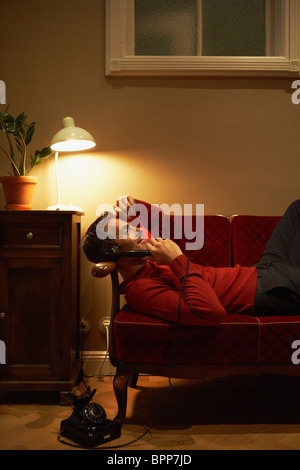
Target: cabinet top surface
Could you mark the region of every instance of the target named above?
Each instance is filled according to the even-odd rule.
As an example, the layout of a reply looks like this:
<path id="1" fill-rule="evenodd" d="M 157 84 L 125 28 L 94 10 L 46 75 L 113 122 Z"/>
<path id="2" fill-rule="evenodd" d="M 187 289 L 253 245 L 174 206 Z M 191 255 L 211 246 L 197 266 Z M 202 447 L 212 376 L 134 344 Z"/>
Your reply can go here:
<path id="1" fill-rule="evenodd" d="M 72 213 L 83 214 L 83 212 L 74 210 L 34 210 L 30 209 L 32 210 L 0 210 L 1 213 L 53 213 Z"/>
<path id="2" fill-rule="evenodd" d="M 26 211 L 0 211 L 0 224 L 14 223 L 21 224 L 27 223 L 31 223 L 35 222 L 39 224 L 46 223 L 79 223 L 81 222 L 81 218 L 84 214 L 82 212 L 70 211 L 55 211 L 43 210 L 39 211 L 31 210 Z"/>
<path id="3" fill-rule="evenodd" d="M 58 211 L 42 210 L 14 211 L 4 210 L 0 210 L 0 215 L 14 216 L 14 215 L 18 216 L 19 215 L 44 215 L 48 214 L 49 216 L 52 215 L 66 215 L 70 214 L 71 215 L 73 214 L 81 216 L 86 215 L 82 212 L 74 211 Z"/>

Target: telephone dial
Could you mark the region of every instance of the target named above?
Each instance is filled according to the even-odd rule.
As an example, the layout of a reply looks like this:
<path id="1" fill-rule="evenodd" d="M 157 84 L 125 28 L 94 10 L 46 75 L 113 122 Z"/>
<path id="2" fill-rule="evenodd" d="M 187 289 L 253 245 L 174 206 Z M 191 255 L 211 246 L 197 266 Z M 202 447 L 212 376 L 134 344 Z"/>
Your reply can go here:
<path id="1" fill-rule="evenodd" d="M 60 435 L 78 443 L 80 445 L 84 447 L 95 447 L 111 440 L 119 438 L 121 434 L 121 430 L 119 424 L 107 419 L 105 411 L 99 403 L 90 403 L 96 391 L 95 388 L 92 392 L 89 386 L 80 396 L 73 396 L 73 412 L 71 416 L 61 422 Z"/>

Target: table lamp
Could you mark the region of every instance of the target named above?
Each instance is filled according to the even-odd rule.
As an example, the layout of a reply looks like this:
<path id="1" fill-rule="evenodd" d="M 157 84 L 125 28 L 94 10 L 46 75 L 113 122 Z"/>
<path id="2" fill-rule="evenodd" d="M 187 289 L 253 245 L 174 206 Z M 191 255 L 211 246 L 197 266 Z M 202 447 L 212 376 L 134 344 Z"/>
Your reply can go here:
<path id="1" fill-rule="evenodd" d="M 57 195 L 58 203 L 54 206 L 48 207 L 48 210 L 74 210 L 83 212 L 82 208 L 75 206 L 61 204 L 58 165 L 58 152 L 70 152 L 87 150 L 93 148 L 96 144 L 94 139 L 89 132 L 81 128 L 75 126 L 74 120 L 70 117 L 63 118 L 63 127 L 53 138 L 50 145 L 51 149 L 55 151 L 55 167 L 56 173 Z"/>

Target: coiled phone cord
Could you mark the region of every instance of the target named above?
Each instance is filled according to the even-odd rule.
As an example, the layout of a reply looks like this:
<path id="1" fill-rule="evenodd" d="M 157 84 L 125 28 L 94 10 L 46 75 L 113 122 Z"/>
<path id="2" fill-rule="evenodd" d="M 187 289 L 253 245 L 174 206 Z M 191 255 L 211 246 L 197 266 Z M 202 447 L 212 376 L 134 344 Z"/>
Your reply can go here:
<path id="1" fill-rule="evenodd" d="M 81 448 L 87 450 L 101 450 L 116 449 L 128 446 L 138 441 L 148 434 L 164 410 L 168 407 L 170 403 L 173 399 L 174 395 L 172 394 L 163 404 L 158 412 L 144 433 L 139 436 L 135 439 L 123 444 L 111 446 L 99 446 L 95 447 L 73 444 L 62 439 L 60 433 L 58 435 L 58 441 L 62 443 L 71 447 L 77 448 Z M 189 259 L 190 258 L 186 257 L 187 263 L 185 273 L 182 281 L 182 285 L 178 303 L 177 316 L 175 336 L 173 346 L 171 365 L 168 377 L 169 384 L 173 392 L 177 391 L 176 387 L 172 383 L 172 373 L 174 366 L 177 344 L 180 323 L 181 311 L 181 303 L 183 295 L 189 267 Z"/>

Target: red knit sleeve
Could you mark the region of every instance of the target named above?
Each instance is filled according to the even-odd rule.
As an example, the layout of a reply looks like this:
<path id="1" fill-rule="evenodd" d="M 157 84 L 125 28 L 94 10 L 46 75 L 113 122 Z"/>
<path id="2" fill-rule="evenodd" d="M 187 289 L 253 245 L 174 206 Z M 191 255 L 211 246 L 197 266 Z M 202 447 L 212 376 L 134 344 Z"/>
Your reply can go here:
<path id="1" fill-rule="evenodd" d="M 170 265 L 174 280 L 169 279 L 165 276 L 154 276 L 144 277 L 142 276 L 127 284 L 125 288 L 125 295 L 128 305 L 135 311 L 160 318 L 173 323 L 177 323 L 178 308 L 180 293 L 182 279 L 185 273 L 187 261 L 185 255 L 180 255 Z M 180 324 L 187 325 L 203 325 L 210 326 L 218 324 L 223 320 L 226 313 L 217 296 L 213 289 L 203 278 L 194 265 L 191 262 L 190 265 L 180 306 Z"/>

